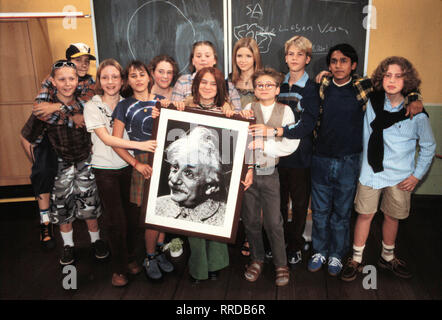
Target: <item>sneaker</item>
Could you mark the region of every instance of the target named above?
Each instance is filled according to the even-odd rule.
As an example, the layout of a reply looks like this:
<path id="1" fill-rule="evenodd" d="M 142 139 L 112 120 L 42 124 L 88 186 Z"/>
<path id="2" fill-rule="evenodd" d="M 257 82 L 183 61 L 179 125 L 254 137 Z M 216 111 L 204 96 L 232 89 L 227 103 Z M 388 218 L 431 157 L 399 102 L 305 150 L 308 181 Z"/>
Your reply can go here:
<path id="1" fill-rule="evenodd" d="M 395 257 L 394 259 L 388 262 L 383 258 L 381 256 L 378 262 L 378 266 L 383 269 L 391 271 L 394 275 L 399 277 L 401 278 L 408 279 L 412 277 L 412 274 L 408 269 L 405 262 Z"/>
<path id="2" fill-rule="evenodd" d="M 92 248 L 94 252 L 95 257 L 98 259 L 104 259 L 108 257 L 109 255 L 109 250 L 106 244 L 103 240 L 99 239 L 92 243 Z"/>
<path id="3" fill-rule="evenodd" d="M 302 260 L 302 255 L 301 250 L 297 250 L 293 255 L 293 253 L 289 255 L 288 260 L 289 263 L 293 265 L 296 264 L 300 263 Z"/>
<path id="4" fill-rule="evenodd" d="M 341 280 L 348 282 L 352 281 L 356 279 L 358 273 L 360 273 L 362 268 L 362 264 L 355 261 L 351 258 L 349 258 L 343 268 L 341 275 Z"/>
<path id="5" fill-rule="evenodd" d="M 164 253 L 160 253 L 154 258 L 156 259 L 161 270 L 167 273 L 172 272 L 174 269 L 174 267 L 171 262 L 168 261 Z"/>
<path id="6" fill-rule="evenodd" d="M 75 260 L 74 255 L 74 247 L 72 247 L 67 245 L 65 246 L 64 246 L 61 257 L 59 261 L 60 264 L 63 265 L 68 265 L 73 264 Z"/>
<path id="7" fill-rule="evenodd" d="M 335 257 L 329 257 L 328 264 L 328 271 L 329 275 L 334 276 L 336 276 L 341 272 L 342 266 L 341 260 Z"/>
<path id="8" fill-rule="evenodd" d="M 154 259 L 145 258 L 143 264 L 146 276 L 150 279 L 154 280 L 158 280 L 162 278 L 162 274 L 159 267 L 157 259 L 154 258 Z"/>
<path id="9" fill-rule="evenodd" d="M 53 234 L 53 225 L 50 223 L 46 224 L 42 223 L 44 224 L 40 224 L 40 243 L 43 249 L 53 249 L 55 246 L 55 242 Z"/>
<path id="10" fill-rule="evenodd" d="M 311 258 L 308 263 L 308 270 L 311 272 L 315 272 L 321 269 L 322 265 L 326 262 L 326 258 L 321 254 L 319 253 L 315 253 Z"/>
<path id="11" fill-rule="evenodd" d="M 270 250 L 266 251 L 265 256 L 267 259 L 272 259 L 273 257 L 272 252 L 273 251 Z"/>

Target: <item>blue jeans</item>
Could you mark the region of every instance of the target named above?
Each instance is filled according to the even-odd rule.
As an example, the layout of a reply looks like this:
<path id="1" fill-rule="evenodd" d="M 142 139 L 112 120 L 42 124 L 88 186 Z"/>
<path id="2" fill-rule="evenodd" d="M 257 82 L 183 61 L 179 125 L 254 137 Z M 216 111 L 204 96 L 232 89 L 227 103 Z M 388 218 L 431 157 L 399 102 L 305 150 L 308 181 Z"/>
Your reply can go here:
<path id="1" fill-rule="evenodd" d="M 350 246 L 350 237 L 349 226 L 357 182 L 360 171 L 360 154 L 352 154 L 339 159 L 314 156 L 312 158 L 311 174 L 312 180 L 312 218 L 313 222 L 312 233 L 312 244 L 314 253 L 319 253 L 326 257 L 334 257 L 341 259 L 347 252 Z"/>

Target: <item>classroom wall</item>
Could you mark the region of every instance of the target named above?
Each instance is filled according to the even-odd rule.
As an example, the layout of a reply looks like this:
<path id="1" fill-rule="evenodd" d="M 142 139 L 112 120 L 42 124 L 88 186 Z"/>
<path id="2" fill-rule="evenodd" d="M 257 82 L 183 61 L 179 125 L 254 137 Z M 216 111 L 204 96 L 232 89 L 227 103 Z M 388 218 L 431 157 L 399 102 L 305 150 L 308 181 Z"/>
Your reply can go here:
<path id="1" fill-rule="evenodd" d="M 46 20 L 48 27 L 48 33 L 51 46 L 52 57 L 55 59 L 64 59 L 66 49 L 70 43 L 83 42 L 87 44 L 91 47 L 91 53 L 95 55 L 95 50 L 94 46 L 92 22 L 92 18 L 76 18 L 76 27 L 67 29 L 63 25 L 64 18 L 51 18 Z M 18 1 L 14 0 L 0 0 L 0 12 L 62 12 L 65 6 L 74 6 L 76 9 L 68 11 L 82 12 L 89 15 L 91 12 L 90 0 L 22 0 Z M 90 73 L 95 76 L 96 70 L 95 62 L 91 62 Z"/>
<path id="2" fill-rule="evenodd" d="M 376 10 L 376 29 L 370 29 L 370 38 L 367 73 L 371 75 L 375 68 L 385 57 L 393 55 L 402 55 L 411 61 L 419 72 L 422 80 L 422 93 L 426 104 L 442 106 L 442 60 L 440 55 L 442 51 L 441 35 L 442 31 L 442 0 L 373 0 L 372 4 Z"/>
<path id="3" fill-rule="evenodd" d="M 442 31 L 442 20 L 439 15 L 442 11 L 442 0 L 373 0 L 376 28 L 370 31 L 367 72 L 370 75 L 382 59 L 391 55 L 401 55 L 407 57 L 416 67 L 422 79 L 422 91 L 424 98 L 424 103 L 429 112 L 433 128 L 438 145 L 436 152 L 442 155 L 442 134 L 438 128 L 442 128 L 442 74 L 442 60 L 440 56 L 442 49 L 440 38 Z M 54 59 L 64 58 L 66 46 L 74 42 L 85 42 L 91 46 L 91 52 L 95 54 L 92 26 L 92 20 L 88 18 L 76 18 L 76 29 L 66 29 L 63 25 L 63 18 L 53 18 L 47 20 L 52 55 Z M 61 12 L 66 5 L 75 5 L 75 11 L 81 11 L 85 14 L 91 14 L 90 0 L 23 0 L 19 1 L 5 0 L 0 0 L 0 12 Z M 415 192 L 422 194 L 442 194 L 442 159 L 435 159 L 427 178 Z M 95 75 L 96 69 L 95 63 L 91 62 L 90 74 Z"/>

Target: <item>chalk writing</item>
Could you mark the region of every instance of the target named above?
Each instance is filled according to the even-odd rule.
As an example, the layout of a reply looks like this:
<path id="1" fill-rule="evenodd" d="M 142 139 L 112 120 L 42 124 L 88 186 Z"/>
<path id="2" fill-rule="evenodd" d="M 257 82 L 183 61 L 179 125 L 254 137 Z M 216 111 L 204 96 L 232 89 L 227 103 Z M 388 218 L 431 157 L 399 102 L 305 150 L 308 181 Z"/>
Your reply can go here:
<path id="1" fill-rule="evenodd" d="M 338 26 L 333 26 L 328 23 L 324 26 L 320 25 L 322 24 L 317 24 L 318 29 L 320 33 L 329 33 L 329 32 L 333 33 L 339 31 L 346 32 L 344 33 L 349 34 L 348 30 L 342 27 Z"/>
<path id="2" fill-rule="evenodd" d="M 263 14 L 263 11 L 259 3 L 257 3 L 252 9 L 252 5 L 248 5 L 245 7 L 249 10 L 248 11 L 246 14 L 246 15 L 250 15 L 250 18 L 258 19 L 262 18 Z"/>
<path id="3" fill-rule="evenodd" d="M 267 53 L 269 50 L 272 41 L 272 37 L 275 37 L 274 28 L 272 31 L 268 31 L 268 27 L 264 28 L 255 23 L 251 24 L 245 24 L 234 27 L 234 37 L 238 40 L 244 37 L 250 37 L 255 39 L 257 43 L 261 53 Z"/>

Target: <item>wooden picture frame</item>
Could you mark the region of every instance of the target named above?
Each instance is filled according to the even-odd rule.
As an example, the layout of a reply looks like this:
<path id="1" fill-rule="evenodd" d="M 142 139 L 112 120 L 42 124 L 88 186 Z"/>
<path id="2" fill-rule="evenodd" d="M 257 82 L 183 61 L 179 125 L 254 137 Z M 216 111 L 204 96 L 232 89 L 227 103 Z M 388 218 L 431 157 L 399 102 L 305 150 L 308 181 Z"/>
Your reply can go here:
<path id="1" fill-rule="evenodd" d="M 153 139 L 157 140 L 157 147 L 153 156 L 149 157 L 149 163 L 152 168 L 152 177 L 145 182 L 142 210 L 145 227 L 170 233 L 203 238 L 222 242 L 235 243 L 241 208 L 244 187 L 241 183 L 247 171 L 247 166 L 245 162 L 247 146 L 250 139 L 248 132 L 248 127 L 254 120 L 242 118 L 239 114 L 229 118 L 218 112 L 200 110 L 188 108 L 184 111 L 178 111 L 172 104 L 167 108 L 161 108 L 159 102 L 156 107 L 161 109 L 159 117 L 154 120 L 152 133 Z M 183 171 L 177 169 L 178 165 L 172 164 L 167 157 L 167 148 L 180 138 L 183 145 L 180 150 L 187 154 L 189 163 L 202 163 L 200 159 L 194 156 L 201 157 L 203 146 L 208 140 L 210 145 L 218 147 L 218 152 L 209 152 L 213 157 L 220 160 L 218 169 L 210 172 L 216 172 L 218 191 L 210 194 L 208 190 L 216 189 L 208 187 L 207 174 L 200 174 L 207 179 L 201 178 L 202 190 L 201 196 L 194 196 L 193 204 L 186 205 L 186 201 L 191 202 L 183 189 L 190 190 L 178 185 L 172 176 L 177 173 L 182 178 Z M 205 136 L 203 140 L 193 141 L 198 132 L 207 132 L 210 131 L 210 139 Z M 186 169 L 191 178 L 200 177 Z M 181 202 L 176 201 L 179 196 L 188 199 Z M 205 168 L 214 168 L 211 164 Z M 218 158 L 212 154 L 219 155 Z"/>

